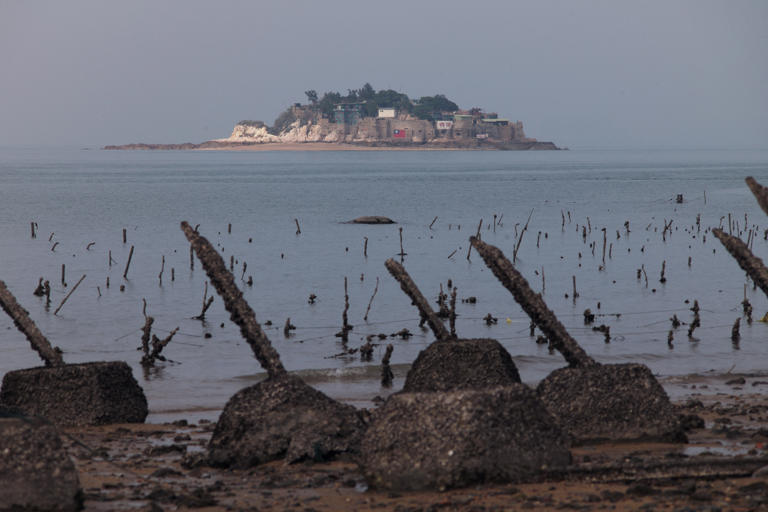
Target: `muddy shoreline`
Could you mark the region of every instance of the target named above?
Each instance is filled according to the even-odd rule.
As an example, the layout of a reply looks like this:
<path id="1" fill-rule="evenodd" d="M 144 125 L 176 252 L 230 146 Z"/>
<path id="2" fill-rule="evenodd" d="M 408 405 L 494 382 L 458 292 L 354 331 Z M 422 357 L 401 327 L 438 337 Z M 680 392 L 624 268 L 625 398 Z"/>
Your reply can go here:
<path id="1" fill-rule="evenodd" d="M 198 464 L 214 428 L 214 423 L 202 420 L 196 424 L 181 420 L 172 423 L 119 425 L 64 429 L 64 443 L 77 466 L 87 510 L 146 510 L 175 509 L 236 510 L 248 509 L 269 510 L 470 510 L 483 511 L 528 508 L 590 510 L 687 509 L 694 510 L 737 510 L 758 509 L 768 506 L 768 470 L 767 440 L 768 398 L 760 392 L 768 383 L 761 376 L 724 374 L 672 377 L 661 380 L 680 414 L 701 418 L 704 424 L 692 425 L 688 444 L 642 443 L 606 443 L 572 448 L 574 464 L 564 472 L 546 474 L 535 481 L 473 487 L 441 492 L 394 493 L 369 490 L 354 460 L 286 465 L 282 460 L 245 470 L 221 470 Z"/>

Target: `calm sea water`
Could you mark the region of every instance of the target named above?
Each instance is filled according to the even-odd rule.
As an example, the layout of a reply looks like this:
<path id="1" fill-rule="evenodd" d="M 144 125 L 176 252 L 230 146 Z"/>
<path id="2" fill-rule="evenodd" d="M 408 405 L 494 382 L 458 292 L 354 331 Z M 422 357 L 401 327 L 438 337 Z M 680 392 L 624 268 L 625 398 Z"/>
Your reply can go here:
<path id="1" fill-rule="evenodd" d="M 64 351 L 65 361 L 127 360 L 149 398 L 152 418 L 215 416 L 232 393 L 264 376 L 217 297 L 203 322 L 190 318 L 200 313 L 206 278 L 198 261 L 190 271 L 188 245 L 178 225 L 186 219 L 218 247 L 227 263 L 234 255 L 237 281 L 262 324 L 287 367 L 332 396 L 360 405 L 389 391 L 379 388 L 379 366 L 385 343 L 393 343 L 397 390 L 409 364 L 434 336 L 418 327 L 418 313 L 384 268 L 384 261 L 400 252 L 399 227 L 402 231 L 406 268 L 428 298 L 434 299 L 451 278 L 460 298 L 477 297 L 477 303 L 458 303 L 457 330 L 462 337 L 495 337 L 511 352 L 525 382 L 535 383 L 564 362 L 528 335 L 529 320 L 474 252 L 467 261 L 468 238 L 481 225 L 482 237 L 511 256 L 522 226 L 531 218 L 518 252 L 517 267 L 586 350 L 601 362 L 643 362 L 661 376 L 711 371 L 764 372 L 768 351 L 768 323 L 742 321 L 740 344 L 734 345 L 729 338 L 746 290 L 757 321 L 768 309 L 766 297 L 748 283 L 742 271 L 707 229 L 731 222 L 745 240 L 750 228 L 757 231 L 753 249 L 758 256 L 768 255 L 767 222 L 742 180 L 748 175 L 768 184 L 768 151 L 579 150 L 552 152 L 121 152 L 70 149 L 0 149 L 0 275 L 44 333 Z M 351 347 L 358 347 L 369 334 L 391 334 L 405 327 L 415 335 L 409 339 L 388 338 L 368 364 L 353 356 L 338 357 L 345 277 L 349 280 Z M 143 298 L 159 337 L 177 326 L 181 330 L 164 352 L 170 360 L 145 373 L 139 363 Z M 41 363 L 7 316 L 0 316 L 0 373 Z M 672 315 L 690 323 L 692 300 L 699 300 L 702 324 L 689 341 L 685 324 L 676 331 L 672 348 L 666 343 Z M 386 215 L 398 221 L 396 225 L 368 226 L 343 223 L 360 215 Z M 599 314 L 597 322 L 611 327 L 611 343 L 582 322 L 586 307 Z M 52 307 L 31 294 L 40 276 L 52 281 Z M 87 276 L 56 317 L 52 312 L 81 276 Z M 288 316 L 297 328 L 288 339 L 281 330 Z M 362 320 L 378 278 L 379 285 L 366 322 Z M 127 279 L 122 278 L 131 245 L 135 247 Z M 488 327 L 482 318 L 489 313 L 500 320 Z M 30 221 L 39 225 L 38 238 L 30 237 Z M 641 266 L 647 271 L 648 285 L 636 275 Z M 61 284 L 61 264 L 66 264 L 66 287 Z M 162 286 L 158 280 L 163 255 L 165 263 Z M 572 300 L 572 275 L 580 296 Z M 603 227 L 608 245 L 603 266 Z M 667 283 L 659 283 L 664 260 Z M 665 223 L 673 222 L 664 240 L 662 234 Z"/>

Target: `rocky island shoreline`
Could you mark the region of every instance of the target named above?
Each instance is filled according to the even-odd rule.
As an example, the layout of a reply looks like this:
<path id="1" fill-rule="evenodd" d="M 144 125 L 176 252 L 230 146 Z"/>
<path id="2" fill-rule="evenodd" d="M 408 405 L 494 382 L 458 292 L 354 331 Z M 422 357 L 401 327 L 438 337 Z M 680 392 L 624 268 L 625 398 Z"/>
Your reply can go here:
<path id="1" fill-rule="evenodd" d="M 393 150 L 559 150 L 555 143 L 541 141 L 526 136 L 521 121 L 512 121 L 477 107 L 465 110 L 442 95 L 425 96 L 413 101 L 407 95 L 391 90 L 376 91 L 366 83 L 360 90 L 350 90 L 346 96 L 332 92 L 325 93 L 321 99 L 314 90 L 306 91 L 308 104 L 296 103 L 280 114 L 271 127 L 262 121 L 244 120 L 237 123 L 229 137 L 197 143 L 162 144 L 138 143 L 104 146 L 109 150 Z"/>

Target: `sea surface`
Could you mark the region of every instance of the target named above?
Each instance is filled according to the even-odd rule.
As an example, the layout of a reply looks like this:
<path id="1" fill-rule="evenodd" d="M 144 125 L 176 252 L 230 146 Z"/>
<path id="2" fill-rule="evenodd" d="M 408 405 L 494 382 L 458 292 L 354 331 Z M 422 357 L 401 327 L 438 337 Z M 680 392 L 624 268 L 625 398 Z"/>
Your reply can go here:
<path id="1" fill-rule="evenodd" d="M 217 295 L 203 322 L 192 318 L 201 312 L 207 278 L 198 260 L 191 270 L 189 246 L 178 224 L 185 219 L 216 245 L 228 265 L 233 257 L 235 279 L 288 369 L 332 396 L 360 406 L 400 388 L 409 364 L 435 337 L 419 327 L 419 314 L 384 267 L 386 258 L 401 259 L 400 232 L 406 269 L 435 308 L 440 286 L 449 294 L 448 281 L 457 289 L 457 331 L 461 337 L 493 337 L 510 351 L 525 383 L 535 384 L 565 361 L 529 334 L 530 321 L 473 250 L 468 256 L 468 238 L 479 230 L 483 240 L 501 248 L 510 259 L 517 245 L 516 266 L 591 356 L 604 363 L 641 362 L 662 377 L 711 372 L 768 373 L 768 324 L 759 321 L 768 310 L 768 302 L 708 230 L 720 226 L 747 240 L 751 229 L 754 254 L 768 257 L 767 220 L 743 181 L 749 175 L 768 185 L 768 151 L 704 150 L 582 150 L 529 152 L 421 151 L 310 152 L 114 151 L 76 149 L 0 148 L 0 276 L 44 333 L 63 353 L 65 361 L 126 360 L 148 396 L 152 421 L 216 416 L 231 394 L 265 376 Z M 8 316 L 0 316 L 0 373 L 42 364 Z M 180 330 L 163 352 L 168 360 L 146 370 L 139 364 L 144 299 L 159 338 L 178 326 Z M 348 281 L 350 332 L 349 348 L 358 348 L 368 335 L 382 335 L 371 362 L 361 362 L 359 354 L 345 355 L 340 339 L 345 277 Z M 381 358 L 388 343 L 393 344 L 394 388 L 385 390 L 379 383 Z M 398 222 L 392 225 L 356 225 L 345 222 L 363 215 L 385 215 Z M 586 308 L 597 314 L 595 324 L 610 326 L 610 342 L 583 322 Z M 52 284 L 51 306 L 32 294 L 41 276 Z M 694 299 L 700 304 L 701 326 L 688 337 Z M 754 308 L 751 326 L 742 315 L 744 295 Z M 739 343 L 730 340 L 735 319 L 742 318 Z M 54 311 L 84 274 L 85 278 L 56 315 Z M 683 323 L 667 343 L 673 314 Z M 406 340 L 388 336 L 406 328 L 414 335 Z M 287 338 L 282 331 L 287 318 L 297 327 Z M 488 326 L 483 318 L 489 314 L 499 322 Z M 30 223 L 37 222 L 37 236 L 32 239 Z M 366 322 L 363 318 L 377 284 Z M 659 282 L 664 264 L 666 283 Z M 132 246 L 131 264 L 123 278 Z"/>

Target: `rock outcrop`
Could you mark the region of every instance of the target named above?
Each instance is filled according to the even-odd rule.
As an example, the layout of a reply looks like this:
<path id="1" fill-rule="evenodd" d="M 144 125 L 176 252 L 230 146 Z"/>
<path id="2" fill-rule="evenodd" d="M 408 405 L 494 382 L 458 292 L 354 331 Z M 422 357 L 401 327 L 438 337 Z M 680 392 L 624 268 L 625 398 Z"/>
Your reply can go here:
<path id="1" fill-rule="evenodd" d="M 578 444 L 604 441 L 638 440 L 672 442 L 687 442 L 680 420 L 665 391 L 645 365 L 635 364 L 614 364 L 580 368 L 562 368 L 554 371 L 537 386 L 537 395 L 561 425 Z"/>
<path id="2" fill-rule="evenodd" d="M 459 390 L 477 390 L 521 383 L 520 377 L 516 367 L 509 353 L 498 341 L 491 339 L 458 339 L 460 340 L 437 341 L 419 353 L 406 377 L 403 392 L 441 392 Z"/>
<path id="3" fill-rule="evenodd" d="M 218 139 L 218 141 L 225 142 L 232 142 L 267 143 L 280 142 L 280 138 L 278 136 L 270 134 L 266 125 L 259 126 L 251 124 L 237 124 L 234 128 L 232 133 L 227 139 Z"/>
<path id="4" fill-rule="evenodd" d="M 82 506 L 82 496 L 76 467 L 64 449 L 57 431 L 53 426 L 38 418 L 15 416 L 0 408 L 0 510 L 38 510 L 68 512 L 80 510 Z"/>
<path id="5" fill-rule="evenodd" d="M 362 414 L 353 407 L 334 400 L 306 384 L 297 377 L 286 375 L 275 378 L 271 378 L 239 391 L 229 399 L 218 421 L 209 445 L 208 463 L 214 466 L 238 468 L 246 468 L 278 459 L 291 463 L 306 460 L 322 461 L 344 453 L 358 453 L 361 435 L 365 426 Z"/>
<path id="6" fill-rule="evenodd" d="M 381 216 L 364 216 L 353 219 L 347 223 L 354 224 L 394 224 L 395 222 L 391 219 L 387 217 Z"/>
<path id="7" fill-rule="evenodd" d="M 532 390 L 521 384 L 475 391 L 470 390 L 439 393 L 403 393 L 391 396 L 381 408 L 375 411 L 361 446 L 360 467 L 369 485 L 378 489 L 401 490 L 447 489 L 481 483 L 518 481 L 533 477 L 544 469 L 565 468 L 571 461 L 567 438 Z"/>
<path id="8" fill-rule="evenodd" d="M 100 425 L 114 423 L 142 423 L 148 414 L 147 401 L 142 389 L 134 378 L 130 366 L 121 361 L 70 364 L 54 367 L 41 367 L 12 371 L 5 374 L 0 391 L 0 405 L 17 410 L 27 415 L 44 417 L 56 425 L 65 426 Z"/>
<path id="9" fill-rule="evenodd" d="M 558 149 L 553 143 L 525 137 L 521 121 L 502 126 L 488 125 L 479 127 L 471 120 L 464 120 L 451 130 L 437 130 L 433 121 L 417 119 L 407 115 L 394 119 L 366 117 L 353 124 L 339 123 L 320 117 L 318 113 L 299 108 L 297 118 L 278 133 L 271 133 L 264 123 L 246 120 L 237 124 L 229 137 L 206 142 L 198 145 L 200 149 L 211 149 L 221 145 L 252 145 L 282 143 L 310 143 L 315 142 L 352 144 L 376 147 L 399 147 L 420 146 L 440 148 L 488 149 L 528 150 L 533 149 Z M 106 149 L 196 149 L 187 145 L 155 145 L 142 144 L 123 146 L 107 146 Z"/>

